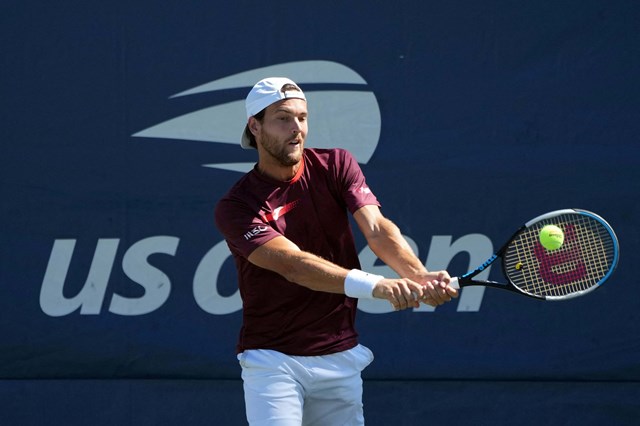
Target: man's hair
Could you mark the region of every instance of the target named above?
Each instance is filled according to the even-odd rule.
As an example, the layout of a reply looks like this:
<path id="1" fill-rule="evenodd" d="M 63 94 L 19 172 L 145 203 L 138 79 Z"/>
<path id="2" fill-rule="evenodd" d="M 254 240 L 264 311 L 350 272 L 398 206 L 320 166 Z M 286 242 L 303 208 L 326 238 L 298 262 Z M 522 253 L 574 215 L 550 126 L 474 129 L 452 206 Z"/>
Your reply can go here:
<path id="1" fill-rule="evenodd" d="M 257 148 L 257 144 L 253 134 L 247 125 L 245 128 L 245 134 L 249 141 L 251 147 Z M 299 87 L 293 84 L 288 83 L 283 85 L 280 91 L 284 93 L 284 92 L 289 91 L 302 91 Z M 257 120 L 262 123 L 265 114 L 266 108 L 265 108 L 253 116 Z"/>

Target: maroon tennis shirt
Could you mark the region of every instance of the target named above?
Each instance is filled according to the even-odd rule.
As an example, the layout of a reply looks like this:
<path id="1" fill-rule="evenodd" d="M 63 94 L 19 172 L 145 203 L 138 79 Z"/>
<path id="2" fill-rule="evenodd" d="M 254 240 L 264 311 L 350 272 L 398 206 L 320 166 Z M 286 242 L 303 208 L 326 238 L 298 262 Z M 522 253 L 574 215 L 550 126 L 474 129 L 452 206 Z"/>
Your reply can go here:
<path id="1" fill-rule="evenodd" d="M 223 235 L 235 260 L 243 306 L 243 322 L 237 347 L 238 354 L 248 349 L 272 349 L 291 355 L 313 356 L 338 352 L 352 348 L 357 344 L 357 333 L 354 326 L 357 301 L 344 295 L 315 291 L 288 281 L 279 274 L 253 265 L 247 259 L 254 249 L 278 236 L 285 236 L 303 250 L 310 252 L 348 269 L 360 267 L 347 212 L 353 213 L 364 205 L 380 205 L 368 187 L 359 165 L 348 151 L 340 149 L 304 149 L 302 166 L 292 180 L 283 182 L 264 176 L 255 168 L 240 179 L 218 203 L 215 210 L 216 225 Z"/>

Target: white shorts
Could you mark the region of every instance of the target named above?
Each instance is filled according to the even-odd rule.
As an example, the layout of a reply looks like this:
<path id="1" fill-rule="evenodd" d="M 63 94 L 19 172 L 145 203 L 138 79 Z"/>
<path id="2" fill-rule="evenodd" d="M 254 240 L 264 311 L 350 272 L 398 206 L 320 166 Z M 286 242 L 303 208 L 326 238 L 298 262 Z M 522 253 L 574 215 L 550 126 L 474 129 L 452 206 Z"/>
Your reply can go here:
<path id="1" fill-rule="evenodd" d="M 373 353 L 363 345 L 359 345 L 349 350 L 324 356 L 291 356 L 272 350 L 248 350 L 238 355 L 242 371 L 247 419 L 250 425 L 304 426 L 319 425 L 364 425 L 361 371 L 373 361 Z"/>

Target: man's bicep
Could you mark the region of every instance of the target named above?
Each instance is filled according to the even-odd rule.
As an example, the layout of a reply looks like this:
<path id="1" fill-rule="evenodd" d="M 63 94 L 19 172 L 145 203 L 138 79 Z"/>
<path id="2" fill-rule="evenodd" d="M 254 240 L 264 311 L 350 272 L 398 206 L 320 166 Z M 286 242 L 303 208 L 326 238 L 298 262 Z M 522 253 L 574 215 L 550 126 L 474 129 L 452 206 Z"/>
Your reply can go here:
<path id="1" fill-rule="evenodd" d="M 384 219 L 379 207 L 376 205 L 365 205 L 354 212 L 353 216 L 360 230 L 367 240 L 371 237 L 375 236 L 380 232 L 381 224 Z"/>

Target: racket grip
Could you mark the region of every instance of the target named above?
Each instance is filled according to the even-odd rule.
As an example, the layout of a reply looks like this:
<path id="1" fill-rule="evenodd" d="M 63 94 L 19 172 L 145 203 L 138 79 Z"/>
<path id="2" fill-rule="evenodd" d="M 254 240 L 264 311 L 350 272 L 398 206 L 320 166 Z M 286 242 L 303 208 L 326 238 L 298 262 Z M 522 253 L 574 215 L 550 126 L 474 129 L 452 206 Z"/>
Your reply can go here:
<path id="1" fill-rule="evenodd" d="M 458 277 L 452 277 L 450 281 L 449 286 L 450 286 L 455 289 L 460 289 L 459 280 L 458 282 Z"/>

